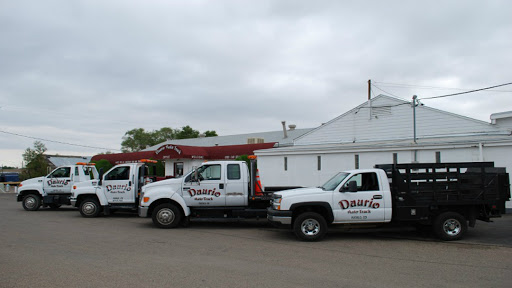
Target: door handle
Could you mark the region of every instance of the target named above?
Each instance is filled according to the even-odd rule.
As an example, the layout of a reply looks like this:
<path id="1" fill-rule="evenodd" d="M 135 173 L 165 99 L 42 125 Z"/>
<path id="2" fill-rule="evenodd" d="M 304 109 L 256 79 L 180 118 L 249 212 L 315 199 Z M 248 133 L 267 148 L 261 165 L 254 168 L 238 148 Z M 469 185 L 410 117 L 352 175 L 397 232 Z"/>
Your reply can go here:
<path id="1" fill-rule="evenodd" d="M 381 199 L 384 197 L 381 195 L 374 195 L 373 198 L 376 199 Z"/>

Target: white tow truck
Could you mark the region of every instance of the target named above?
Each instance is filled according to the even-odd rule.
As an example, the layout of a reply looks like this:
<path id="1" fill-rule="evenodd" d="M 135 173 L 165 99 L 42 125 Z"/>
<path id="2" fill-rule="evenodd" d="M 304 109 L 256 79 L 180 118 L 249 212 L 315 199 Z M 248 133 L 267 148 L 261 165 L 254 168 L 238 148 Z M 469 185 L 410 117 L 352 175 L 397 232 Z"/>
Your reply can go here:
<path id="1" fill-rule="evenodd" d="M 216 161 L 206 162 L 192 171 L 179 178 L 165 180 L 147 185 L 142 190 L 139 212 L 139 217 L 151 217 L 155 226 L 161 228 L 173 228 L 181 224 L 187 224 L 190 217 L 201 218 L 266 218 L 266 210 L 270 204 L 271 193 L 263 191 L 255 167 L 256 156 L 250 156 L 251 170 L 245 161 Z"/>
<path id="2" fill-rule="evenodd" d="M 56 209 L 63 205 L 71 205 L 70 198 L 72 187 L 78 183 L 91 180 L 98 179 L 99 175 L 93 163 L 87 163 L 79 162 L 74 165 L 60 166 L 46 176 L 29 179 L 20 183 L 17 195 L 17 201 L 22 203 L 23 209 L 30 211 L 36 211 L 42 206 Z"/>
<path id="3" fill-rule="evenodd" d="M 83 217 L 98 217 L 102 211 L 105 216 L 109 215 L 112 211 L 123 210 L 136 212 L 137 210 L 141 188 L 148 183 L 156 181 L 154 174 L 156 174 L 155 160 L 142 159 L 136 163 L 129 163 L 116 165 L 109 170 L 103 175 L 100 175 L 99 180 L 89 181 L 80 183 L 74 186 L 71 192 L 71 205 L 78 207 L 80 212 Z M 153 175 L 149 174 L 151 169 Z"/>
<path id="4" fill-rule="evenodd" d="M 505 202 L 510 199 L 510 188 L 509 177 L 504 168 L 496 168 L 492 162 L 470 162 L 466 163 L 421 163 L 376 165 L 376 169 L 354 170 L 338 173 L 321 187 L 298 189 L 274 193 L 271 206 L 268 210 L 268 220 L 277 226 L 290 226 L 300 240 L 315 241 L 323 238 L 331 224 L 347 228 L 372 228 L 389 224 L 408 225 L 419 227 L 431 227 L 434 233 L 442 240 L 456 240 L 461 239 L 469 227 L 474 227 L 476 220 L 491 222 L 491 218 L 498 217 L 505 212 Z"/>

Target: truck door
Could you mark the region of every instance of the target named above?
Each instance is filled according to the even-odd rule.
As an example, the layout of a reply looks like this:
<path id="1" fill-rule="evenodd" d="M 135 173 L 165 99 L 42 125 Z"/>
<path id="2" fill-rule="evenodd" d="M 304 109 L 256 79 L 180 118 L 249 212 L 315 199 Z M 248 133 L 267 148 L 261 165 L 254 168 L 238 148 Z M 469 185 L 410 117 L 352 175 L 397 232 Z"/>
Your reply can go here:
<path id="1" fill-rule="evenodd" d="M 109 171 L 103 178 L 103 190 L 109 203 L 133 203 L 135 200 L 133 189 L 135 189 L 135 185 L 131 178 L 132 172 L 130 166 L 126 165 L 127 166 L 118 166 Z"/>
<path id="2" fill-rule="evenodd" d="M 188 206 L 192 207 L 225 206 L 226 202 L 225 187 L 224 178 L 222 174 L 221 164 L 213 164 L 209 165 L 207 164 L 201 166 L 186 177 L 183 186 L 183 197 Z"/>
<path id="3" fill-rule="evenodd" d="M 71 190 L 71 167 L 59 167 L 53 171 L 46 177 L 44 181 L 43 186 L 44 191 L 48 194 L 70 194 Z"/>
<path id="4" fill-rule="evenodd" d="M 226 199 L 226 206 L 246 206 L 248 203 L 248 189 L 247 180 L 243 179 L 242 178 L 241 164 L 228 164 L 226 171 L 226 181 L 225 185 Z"/>
<path id="5" fill-rule="evenodd" d="M 384 193 L 379 189 L 378 175 L 374 172 L 358 173 L 353 175 L 342 184 L 341 188 L 333 192 L 333 201 L 332 205 L 335 219 L 334 222 L 339 223 L 368 222 L 384 222 L 385 217 Z"/>

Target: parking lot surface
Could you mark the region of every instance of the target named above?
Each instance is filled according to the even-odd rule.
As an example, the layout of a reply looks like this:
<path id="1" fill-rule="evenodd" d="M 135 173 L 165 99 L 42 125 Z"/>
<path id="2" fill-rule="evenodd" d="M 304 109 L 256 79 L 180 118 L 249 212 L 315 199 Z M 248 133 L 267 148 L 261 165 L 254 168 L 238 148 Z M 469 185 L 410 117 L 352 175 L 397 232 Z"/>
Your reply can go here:
<path id="1" fill-rule="evenodd" d="M 13 194 L 0 193 L 0 287 L 256 287 L 512 287 L 512 215 L 506 215 L 492 223 L 478 222 L 475 228 L 470 229 L 465 239 L 457 242 L 442 242 L 412 229 L 379 229 L 368 231 L 330 231 L 325 241 L 310 243 L 297 241 L 291 231 L 273 228 L 265 221 L 216 222 L 192 221 L 189 227 L 167 230 L 154 228 L 149 218 L 138 218 L 135 214 L 119 213 L 109 217 L 83 218 L 76 208 L 65 207 L 57 210 L 43 209 L 33 212 L 25 211 Z"/>

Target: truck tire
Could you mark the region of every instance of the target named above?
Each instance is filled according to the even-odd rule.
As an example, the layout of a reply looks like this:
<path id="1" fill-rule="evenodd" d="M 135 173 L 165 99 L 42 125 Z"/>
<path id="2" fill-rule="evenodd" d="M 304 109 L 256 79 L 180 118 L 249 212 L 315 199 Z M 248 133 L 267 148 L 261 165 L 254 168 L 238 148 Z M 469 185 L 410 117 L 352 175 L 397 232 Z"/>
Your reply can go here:
<path id="1" fill-rule="evenodd" d="M 317 213 L 313 212 L 308 212 L 300 214 L 294 221 L 293 228 L 295 234 L 300 240 L 305 241 L 317 241 L 322 239 L 325 235 L 327 231 L 327 224 L 323 216 Z"/>
<path id="2" fill-rule="evenodd" d="M 152 218 L 154 225 L 160 228 L 173 228 L 177 227 L 180 223 L 182 218 L 181 211 L 174 205 L 169 203 L 165 203 L 159 205 L 154 209 L 152 214 Z"/>
<path id="3" fill-rule="evenodd" d="M 39 195 L 35 194 L 27 194 L 29 195 L 25 195 L 22 201 L 22 205 L 25 210 L 30 211 L 36 211 L 40 208 L 41 204 L 41 198 Z"/>
<path id="4" fill-rule="evenodd" d="M 433 229 L 434 233 L 441 239 L 447 241 L 459 240 L 463 237 L 467 230 L 467 220 L 463 216 L 458 213 L 454 212 L 444 212 L 437 216 L 434 222 Z"/>
<path id="5" fill-rule="evenodd" d="M 98 201 L 94 198 L 87 198 L 81 202 L 80 207 L 79 209 L 82 216 L 88 218 L 96 217 L 100 214 L 101 210 L 101 207 Z"/>

